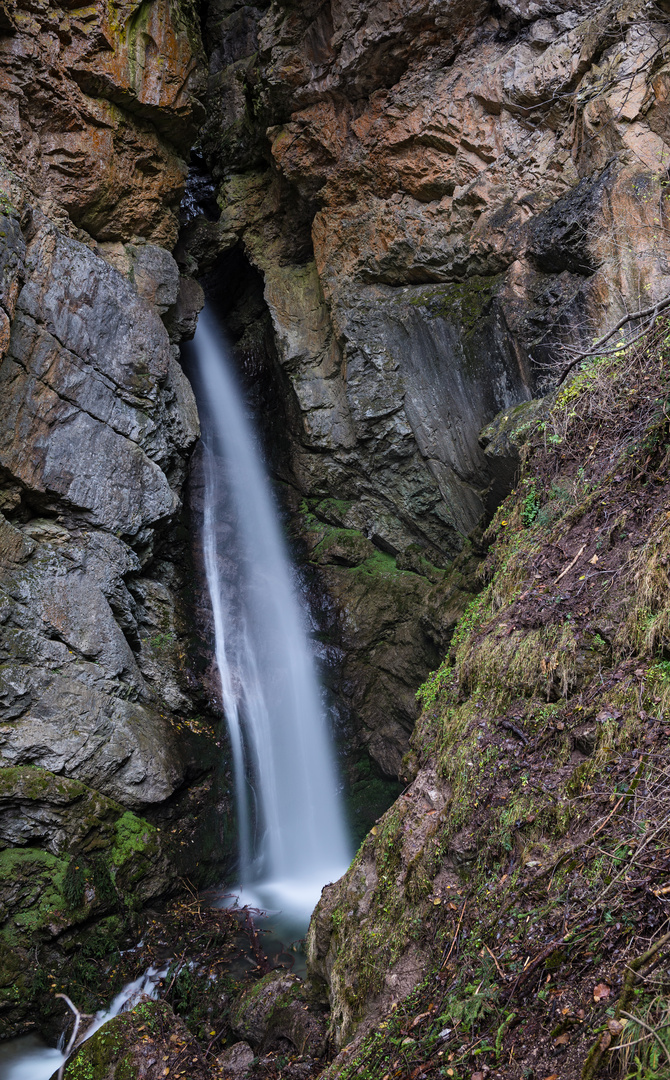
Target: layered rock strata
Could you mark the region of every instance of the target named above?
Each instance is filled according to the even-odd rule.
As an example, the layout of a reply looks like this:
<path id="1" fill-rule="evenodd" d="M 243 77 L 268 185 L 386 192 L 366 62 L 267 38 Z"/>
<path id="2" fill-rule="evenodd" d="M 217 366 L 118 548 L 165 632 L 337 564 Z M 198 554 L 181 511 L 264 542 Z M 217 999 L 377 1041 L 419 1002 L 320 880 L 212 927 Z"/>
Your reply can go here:
<path id="1" fill-rule="evenodd" d="M 670 291 L 665 183 L 668 154 L 667 85 L 670 31 L 664 4 L 645 0 L 467 3 L 414 0 L 407 4 L 330 2 L 237 4 L 211 3 L 207 23 L 210 113 L 201 144 L 218 184 L 219 222 L 192 221 L 184 235 L 185 249 L 207 266 L 219 258 L 244 258 L 262 272 L 278 363 L 290 383 L 293 431 L 290 481 L 302 496 L 302 532 L 340 615 L 333 637 L 348 650 L 350 682 L 342 689 L 363 715 L 363 739 L 386 770 L 395 771 L 413 718 L 408 694 L 430 652 L 415 641 L 431 573 L 447 566 L 513 480 L 515 455 L 505 427 L 519 405 L 550 384 L 573 357 L 628 315 L 663 302 Z M 338 1039 L 350 1039 L 361 1017 L 400 999 L 422 978 L 426 960 L 409 927 L 393 956 L 392 972 L 376 969 L 375 1002 L 360 973 L 385 923 L 375 912 L 415 910 L 413 895 L 442 904 L 470 858 L 468 835 L 455 839 L 453 859 L 440 879 L 431 821 L 446 819 L 453 796 L 424 747 L 416 746 L 423 768 L 406 804 L 400 803 L 311 927 L 312 971 L 329 986 Z M 396 601 L 391 570 L 421 572 L 405 603 L 415 649 L 412 664 L 398 642 L 402 618 L 386 625 L 382 606 L 370 598 L 373 565 L 388 572 L 378 587 L 388 608 Z M 634 317 L 607 346 L 616 348 L 642 325 Z M 392 693 L 386 693 L 380 673 L 390 662 Z M 501 416 L 479 444 L 480 432 L 502 408 Z M 429 846 L 434 863 L 420 863 Z M 539 404 L 531 427 L 543 422 Z"/>

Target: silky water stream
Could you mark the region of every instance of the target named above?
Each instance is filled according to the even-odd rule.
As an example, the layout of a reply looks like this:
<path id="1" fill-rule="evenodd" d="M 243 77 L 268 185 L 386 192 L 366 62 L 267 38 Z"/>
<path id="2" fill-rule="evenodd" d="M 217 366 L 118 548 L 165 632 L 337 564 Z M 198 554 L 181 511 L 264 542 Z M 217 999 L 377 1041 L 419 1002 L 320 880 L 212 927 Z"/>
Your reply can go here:
<path id="1" fill-rule="evenodd" d="M 189 349 L 203 432 L 205 483 L 203 538 L 204 561 L 213 614 L 216 658 L 233 759 L 239 839 L 239 887 L 234 890 L 238 904 L 277 911 L 285 940 L 303 935 L 323 885 L 338 878 L 348 866 L 350 854 L 337 784 L 334 756 L 314 663 L 277 510 L 244 399 L 231 368 L 224 335 L 206 310 L 200 318 L 194 341 Z"/>
<path id="2" fill-rule="evenodd" d="M 49 1080 L 66 1060 L 65 1054 L 62 1049 L 48 1047 L 35 1035 L 28 1035 L 0 1045 L 0 1080 Z M 109 1020 L 125 1010 L 130 1009 L 141 999 L 147 997 L 154 999 L 158 997 L 158 986 L 167 971 L 149 968 L 143 975 L 126 985 L 115 997 L 107 1010 L 100 1010 L 86 1029 L 82 1027 L 85 1032 L 84 1042 Z"/>
<path id="3" fill-rule="evenodd" d="M 195 338 L 186 351 L 201 418 L 204 474 L 203 556 L 213 615 L 216 663 L 232 753 L 239 840 L 239 885 L 222 893 L 221 903 L 233 903 L 268 913 L 261 921 L 275 947 L 303 936 L 323 885 L 340 877 L 351 859 L 337 782 L 334 755 L 314 663 L 277 510 L 247 408 L 231 366 L 224 334 L 206 310 L 200 318 Z M 63 1051 L 46 1047 L 32 1035 L 0 1046 L 0 1080 L 49 1080 L 64 1061 Z M 145 993 L 155 997 L 161 973 L 152 969 L 120 992 L 106 1012 L 99 1012 L 86 1037 Z"/>

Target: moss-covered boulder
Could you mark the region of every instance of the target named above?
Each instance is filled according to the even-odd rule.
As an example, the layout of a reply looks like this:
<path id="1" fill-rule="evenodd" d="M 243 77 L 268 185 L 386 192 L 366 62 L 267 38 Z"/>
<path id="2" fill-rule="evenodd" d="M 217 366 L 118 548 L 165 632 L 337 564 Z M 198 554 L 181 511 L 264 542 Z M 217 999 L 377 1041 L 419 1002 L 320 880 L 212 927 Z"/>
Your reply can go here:
<path id="1" fill-rule="evenodd" d="M 69 1062 L 65 1071 L 65 1080 L 135 1080 L 141 1076 L 145 1080 L 161 1080 L 169 1074 L 188 1075 L 189 1080 L 211 1080 L 214 1074 L 206 1063 L 204 1055 L 184 1024 L 166 1003 L 146 1000 L 137 1005 L 132 1011 L 120 1015 L 109 1021 L 81 1046 Z"/>
<path id="2" fill-rule="evenodd" d="M 266 975 L 246 991 L 238 1000 L 231 1014 L 230 1022 L 233 1032 L 259 1050 L 266 1052 L 286 1041 L 292 1044 L 298 1054 L 318 1058 L 324 1053 L 327 1039 L 327 1029 L 323 1012 L 314 1002 L 308 986 L 294 974 L 276 970 Z"/>
<path id="3" fill-rule="evenodd" d="M 78 1001 L 91 985 L 96 970 L 86 963 L 86 957 L 112 956 L 128 932 L 136 911 L 148 901 L 170 892 L 175 887 L 175 874 L 157 828 L 85 784 L 27 766 L 0 769 L 0 1037 L 8 1037 L 25 1028 L 37 998 L 44 1005 L 57 981 L 75 979 Z"/>

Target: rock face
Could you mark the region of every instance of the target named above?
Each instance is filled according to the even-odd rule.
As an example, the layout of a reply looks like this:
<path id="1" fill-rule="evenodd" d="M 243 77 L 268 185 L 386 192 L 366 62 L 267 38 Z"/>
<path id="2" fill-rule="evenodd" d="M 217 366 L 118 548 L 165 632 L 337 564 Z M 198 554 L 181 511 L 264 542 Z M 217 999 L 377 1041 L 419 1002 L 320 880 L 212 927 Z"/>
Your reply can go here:
<path id="1" fill-rule="evenodd" d="M 177 235 L 177 211 L 186 175 L 184 158 L 203 113 L 195 95 L 200 48 L 197 23 L 189 6 L 159 1 L 118 5 L 6 5 L 0 35 L 3 161 L 0 165 L 0 825 L 0 952 L 0 1032 L 4 1037 L 26 1026 L 40 992 L 29 951 L 43 971 L 60 972 L 66 952 L 103 933 L 108 953 L 123 939 L 138 907 L 175 889 L 179 872 L 204 872 L 219 840 L 211 808 L 218 748 L 186 653 L 193 622 L 188 610 L 189 553 L 181 523 L 184 488 L 199 426 L 193 394 L 178 362 L 180 335 L 191 328 L 202 299 L 196 282 L 183 282 L 169 249 Z M 18 994 L 12 990 L 17 970 L 23 971 Z"/>
<path id="2" fill-rule="evenodd" d="M 584 346 L 621 316 L 664 295 L 668 285 L 665 232 L 657 227 L 665 196 L 660 185 L 667 121 L 664 15 L 642 0 L 545 4 L 383 3 L 318 2 L 295 6 L 214 1 L 209 6 L 204 38 L 209 57 L 208 112 L 201 146 L 217 182 L 221 219 L 190 221 L 177 252 L 184 266 L 254 267 L 261 272 L 266 315 L 272 326 L 271 362 L 281 368 L 292 445 L 283 475 L 308 501 L 311 515 L 332 499 L 346 509 L 323 515 L 322 525 L 352 530 L 401 563 L 416 547 L 431 564 L 444 568 L 510 485 L 514 466 L 479 447 L 478 433 L 498 413 L 529 399 L 563 360 L 564 345 Z M 385 769 L 397 767 L 398 751 L 385 756 L 388 727 L 407 731 L 416 715 L 406 707 L 416 682 L 398 664 L 394 675 L 401 697 L 384 705 L 385 721 L 364 717 L 363 738 Z M 351 611 L 360 607 L 343 574 L 328 569 L 326 584 L 340 613 L 334 640 L 349 655 Z M 375 661 L 340 685 L 353 710 L 378 692 Z M 430 649 L 416 648 L 416 666 L 425 673 L 433 662 Z M 407 608 L 420 620 L 423 586 Z M 257 339 L 240 350 L 247 356 L 266 349 Z"/>
<path id="3" fill-rule="evenodd" d="M 95 3 L 86 7 L 7 0 L 5 25 L 0 30 L 0 64 L 4 74 L 0 97 L 3 154 L 6 164 L 28 183 L 32 192 L 46 201 L 61 222 L 69 222 L 101 241 L 128 241 L 135 235 L 170 247 L 176 239 L 176 216 L 186 176 L 184 160 L 203 112 L 194 95 L 197 90 L 197 64 L 200 47 L 196 16 L 189 0 L 124 0 L 122 4 Z"/>
<path id="4" fill-rule="evenodd" d="M 200 218 L 188 223 L 176 257 L 205 267 L 250 267 L 261 273 L 272 342 L 254 337 L 256 354 L 280 371 L 278 384 L 291 440 L 284 466 L 278 470 L 298 494 L 292 503 L 298 530 L 334 604 L 331 641 L 343 654 L 341 693 L 361 718 L 361 738 L 386 772 L 408 774 L 412 803 L 395 809 L 388 836 L 405 836 L 402 861 L 407 874 L 397 908 L 386 909 L 380 867 L 399 856 L 379 838 L 364 849 L 333 901 L 326 895 L 311 930 L 314 974 L 328 984 L 339 1040 L 350 1038 L 361 1016 L 365 948 L 375 951 L 373 935 L 360 944 L 371 900 L 401 919 L 413 882 L 414 856 L 451 795 L 441 790 L 425 754 L 420 775 L 400 762 L 415 715 L 411 698 L 421 673 L 433 665 L 476 582 L 439 577 L 515 480 L 517 428 L 542 422 L 542 406 L 525 404 L 547 387 L 574 353 L 587 348 L 625 315 L 664 299 L 670 290 L 664 178 L 668 150 L 668 23 L 662 6 L 642 0 L 496 3 L 215 2 L 208 6 L 209 109 L 200 144 L 218 185 L 219 221 Z M 368 1016 L 402 994 L 421 976 L 422 944 L 408 930 L 385 981 L 380 970 Z M 472 841 L 466 827 L 452 845 L 455 876 L 472 861 Z M 251 339 L 240 334 L 240 353 L 252 356 Z"/>

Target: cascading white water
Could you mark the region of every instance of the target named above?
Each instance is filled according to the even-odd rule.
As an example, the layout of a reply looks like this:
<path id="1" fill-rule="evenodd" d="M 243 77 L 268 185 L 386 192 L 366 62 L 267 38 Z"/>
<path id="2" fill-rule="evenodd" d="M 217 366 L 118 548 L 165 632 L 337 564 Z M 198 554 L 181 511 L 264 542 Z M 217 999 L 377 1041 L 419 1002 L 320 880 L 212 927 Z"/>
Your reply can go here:
<path id="1" fill-rule="evenodd" d="M 225 338 L 212 317 L 205 310 L 190 348 L 202 425 L 205 460 L 204 559 L 213 612 L 216 654 L 224 708 L 232 746 L 239 824 L 241 901 L 281 910 L 304 928 L 323 885 L 344 873 L 350 857 L 336 779 L 333 754 L 317 679 L 276 508 L 240 391 L 229 367 Z"/>
<path id="2" fill-rule="evenodd" d="M 36 1036 L 25 1036 L 0 1045 L 0 1080 L 49 1080 L 66 1060 L 66 1055 L 62 1050 L 44 1046 Z M 81 1028 L 79 1045 L 86 1041 L 106 1023 L 121 1012 L 131 1009 L 144 997 L 158 998 L 158 985 L 167 973 L 167 969 L 160 970 L 150 967 L 141 977 L 125 985 L 115 997 L 107 1010 L 100 1010 L 89 1025 Z M 85 1036 L 81 1040 L 82 1030 Z"/>

